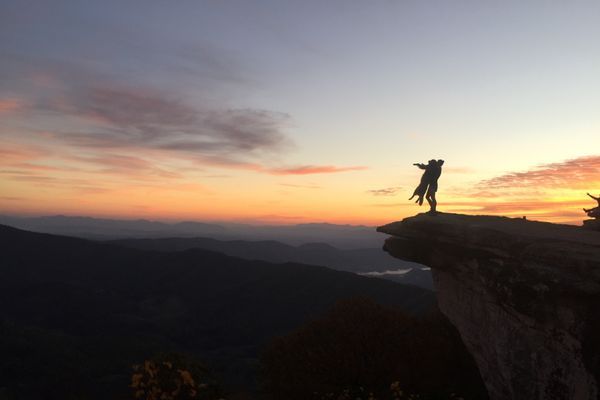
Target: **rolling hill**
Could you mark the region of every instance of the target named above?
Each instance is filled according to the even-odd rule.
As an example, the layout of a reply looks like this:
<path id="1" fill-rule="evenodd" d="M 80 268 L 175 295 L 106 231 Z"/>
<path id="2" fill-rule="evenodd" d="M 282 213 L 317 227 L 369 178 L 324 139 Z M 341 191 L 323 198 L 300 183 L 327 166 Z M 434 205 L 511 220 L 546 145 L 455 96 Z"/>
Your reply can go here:
<path id="1" fill-rule="evenodd" d="M 274 336 L 287 332 L 328 309 L 339 299 L 357 296 L 368 296 L 383 304 L 393 305 L 415 314 L 430 308 L 435 302 L 433 293 L 419 288 L 320 267 L 295 263 L 275 264 L 262 261 L 245 260 L 210 251 L 194 249 L 177 252 L 153 252 L 75 238 L 28 232 L 0 225 L 0 347 L 2 351 L 0 387 L 28 394 L 40 392 L 64 394 L 66 389 L 74 393 L 88 393 L 91 387 L 100 399 L 109 395 L 114 399 L 127 391 L 127 380 L 131 365 L 160 351 L 179 351 L 194 355 L 210 363 L 224 379 L 234 385 L 252 385 L 256 368 L 256 359 L 259 349 Z"/>
<path id="2" fill-rule="evenodd" d="M 410 268 L 419 264 L 397 260 L 390 256 L 379 248 L 339 249 L 325 243 L 309 243 L 297 246 L 293 246 L 277 241 L 253 241 L 235 240 L 227 241 L 208 238 L 159 238 L 157 239 L 126 239 L 111 241 L 107 243 L 145 250 L 152 250 L 165 252 L 182 251 L 192 249 L 201 249 L 219 252 L 228 255 L 250 260 L 261 260 L 276 263 L 292 262 L 315 265 L 323 265 L 337 270 L 355 272 L 385 271 L 396 268 Z"/>

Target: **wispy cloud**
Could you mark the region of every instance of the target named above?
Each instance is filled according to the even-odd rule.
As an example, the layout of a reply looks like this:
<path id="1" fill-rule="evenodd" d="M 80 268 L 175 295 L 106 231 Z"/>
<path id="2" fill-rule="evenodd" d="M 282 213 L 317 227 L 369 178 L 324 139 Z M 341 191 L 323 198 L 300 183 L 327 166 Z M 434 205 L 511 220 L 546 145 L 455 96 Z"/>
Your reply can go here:
<path id="1" fill-rule="evenodd" d="M 6 113 L 10 113 L 18 111 L 23 109 L 24 108 L 24 104 L 22 100 L 15 98 L 6 98 L 4 99 L 0 99 L 0 114 Z"/>
<path id="2" fill-rule="evenodd" d="M 364 166 L 358 166 L 340 167 L 328 165 L 321 166 L 311 165 L 305 165 L 303 166 L 287 167 L 266 169 L 265 172 L 275 175 L 300 175 L 323 174 L 365 170 L 368 168 Z"/>
<path id="3" fill-rule="evenodd" d="M 192 106 L 168 93 L 149 89 L 113 85 L 113 87 L 74 87 L 64 95 L 54 99 L 45 105 L 49 109 L 62 115 L 86 120 L 86 129 L 80 132 L 74 131 L 58 132 L 61 138 L 69 143 L 80 147 L 134 149 L 146 148 L 191 154 L 228 156 L 234 160 L 257 158 L 261 155 L 282 151 L 290 142 L 282 130 L 289 119 L 289 115 L 264 110 L 244 109 L 218 109 L 207 106 Z"/>
<path id="4" fill-rule="evenodd" d="M 50 152 L 43 147 L 27 144 L 12 143 L 4 140 L 1 147 L 0 145 L 0 165 L 4 165 L 18 163 L 26 162 L 42 158 Z"/>
<path id="5" fill-rule="evenodd" d="M 294 143 L 285 132 L 291 121 L 291 116 L 281 112 L 248 108 L 228 108 L 210 101 L 192 101 L 172 92 L 149 87 L 124 83 L 117 79 L 80 70 L 67 79 L 60 74 L 44 73 L 45 77 L 52 77 L 53 86 L 37 89 L 42 94 L 27 103 L 28 110 L 33 117 L 53 115 L 61 118 L 58 126 L 46 126 L 43 117 L 34 128 L 38 131 L 43 130 L 49 132 L 55 142 L 92 152 L 106 159 L 113 153 L 121 153 L 125 157 L 143 153 L 157 154 L 179 160 L 186 160 L 199 166 L 246 170 L 275 175 L 303 175 L 347 172 L 365 169 L 361 166 L 308 165 L 290 166 L 275 161 L 294 148 Z M 13 103 L 6 103 L 5 108 L 16 107 Z M 108 163 L 115 164 L 120 160 L 113 159 Z"/>
<path id="6" fill-rule="evenodd" d="M 445 187 L 442 183 L 438 196 L 438 206 L 441 211 L 448 212 L 501 215 L 512 217 L 528 216 L 528 218 L 555 222 L 579 224 L 582 220 L 587 218 L 582 209 L 593 206 L 585 192 L 600 192 L 600 156 L 585 156 L 574 159 L 541 165 L 525 171 L 511 172 L 480 181 L 469 187 L 463 186 Z M 371 207 L 392 208 L 407 207 L 409 203 L 372 203 Z"/>
<path id="7" fill-rule="evenodd" d="M 90 172 L 105 174 L 109 174 L 139 178 L 143 178 L 152 179 L 156 177 L 165 178 L 177 178 L 183 176 L 175 171 L 171 171 L 160 167 L 155 163 L 149 161 L 143 158 L 130 155 L 103 153 L 103 154 L 92 156 L 71 156 L 70 159 L 79 162 L 89 164 L 97 168 Z"/>
<path id="8" fill-rule="evenodd" d="M 582 200 L 548 200 L 541 198 L 536 200 L 520 200 L 500 199 L 496 201 L 492 201 L 488 200 L 480 202 L 475 201 L 471 202 L 458 202 L 452 201 L 440 203 L 442 208 L 448 211 L 466 213 L 500 215 L 512 217 L 517 217 L 526 216 L 531 219 L 546 220 L 550 221 L 577 224 L 586 218 L 582 208 L 590 204 Z"/>
<path id="9" fill-rule="evenodd" d="M 591 205 L 585 196 L 585 192 L 595 190 L 600 191 L 600 156 L 585 156 L 574 159 L 541 165 L 525 171 L 512 172 L 478 182 L 473 188 L 468 189 L 455 187 L 448 191 L 452 197 L 462 199 L 458 201 L 451 200 L 445 203 L 443 196 L 443 188 L 439 201 L 449 211 L 516 216 L 526 215 L 535 218 L 559 222 L 577 223 L 586 218 L 581 208 Z"/>
<path id="10" fill-rule="evenodd" d="M 228 83 L 238 85 L 246 85 L 253 82 L 246 71 L 250 68 L 246 65 L 242 65 L 241 61 L 233 55 L 207 43 L 200 43 L 195 42 L 194 44 L 180 47 L 174 52 L 173 57 L 164 57 L 168 60 L 172 60 L 167 68 L 171 69 L 174 73 L 183 74 L 187 74 L 195 78 L 200 78 L 204 80 L 208 79 L 222 83 Z"/>
<path id="11" fill-rule="evenodd" d="M 320 189 L 323 187 L 318 185 L 312 184 L 306 184 L 304 185 L 300 184 L 280 183 L 279 185 L 281 186 L 294 188 L 303 189 Z"/>
<path id="12" fill-rule="evenodd" d="M 18 181 L 25 182 L 34 183 L 41 186 L 50 187 L 64 187 L 87 186 L 89 185 L 89 181 L 85 179 L 57 177 L 53 176 L 38 174 L 22 173 L 24 174 L 7 174 L 7 178 L 14 181 Z M 4 176 L 4 171 L 1 172 Z"/>
<path id="13" fill-rule="evenodd" d="M 10 201 L 22 201 L 26 200 L 26 199 L 22 197 L 8 196 L 1 196 L 0 198 L 1 200 Z"/>
<path id="14" fill-rule="evenodd" d="M 24 51 L 17 54 L 1 49 L 0 78 L 0 115 L 2 119 L 0 153 L 0 181 L 27 193 L 34 187 L 43 189 L 40 197 L 84 195 L 92 201 L 103 196 L 120 196 L 118 202 L 133 201 L 122 194 L 170 193 L 164 201 L 176 201 L 188 193 L 212 195 L 213 191 L 202 184 L 205 178 L 224 178 L 229 171 L 242 171 L 275 176 L 276 180 L 293 180 L 293 176 L 341 173 L 364 170 L 363 166 L 332 165 L 326 162 L 307 165 L 286 162 L 286 156 L 296 148 L 290 129 L 293 125 L 293 117 L 282 111 L 247 107 L 237 95 L 257 84 L 236 57 L 207 44 L 169 42 L 157 49 L 147 37 L 130 37 L 124 32 L 106 34 L 115 47 L 88 53 L 89 46 L 78 48 L 72 56 L 61 51 Z M 106 52 L 120 51 L 127 47 L 126 57 L 105 58 Z M 318 186 L 302 185 L 313 190 Z M 17 190 L 11 195 L 22 196 Z"/>
<path id="15" fill-rule="evenodd" d="M 367 193 L 368 193 L 375 196 L 394 196 L 403 188 L 401 187 L 390 187 L 388 188 L 368 190 L 367 189 Z"/>
<path id="16" fill-rule="evenodd" d="M 568 188 L 577 189 L 586 188 L 592 182 L 598 182 L 600 179 L 600 156 L 587 156 L 560 162 L 542 165 L 527 171 L 509 173 L 480 182 L 477 187 L 484 190 L 495 189 L 526 188 L 530 188 L 534 189 L 539 188 Z"/>

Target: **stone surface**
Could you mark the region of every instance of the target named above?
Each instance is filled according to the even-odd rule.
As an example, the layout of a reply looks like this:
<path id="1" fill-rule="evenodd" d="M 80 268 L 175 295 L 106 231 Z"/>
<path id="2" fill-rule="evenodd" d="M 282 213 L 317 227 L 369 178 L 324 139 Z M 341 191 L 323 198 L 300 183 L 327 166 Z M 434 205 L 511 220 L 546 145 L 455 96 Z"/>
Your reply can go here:
<path id="1" fill-rule="evenodd" d="M 583 227 L 587 229 L 593 230 L 600 231 L 600 219 L 589 219 L 584 221 L 583 222 Z"/>
<path id="2" fill-rule="evenodd" d="M 500 217 L 448 214 L 420 215 L 377 228 L 390 235 L 383 248 L 396 258 L 422 263 L 432 268 L 440 308 L 458 329 L 467 347 L 475 358 L 492 400 L 518 399 L 527 400 L 595 400 L 599 398 L 600 367 L 600 233 L 576 227 Z"/>

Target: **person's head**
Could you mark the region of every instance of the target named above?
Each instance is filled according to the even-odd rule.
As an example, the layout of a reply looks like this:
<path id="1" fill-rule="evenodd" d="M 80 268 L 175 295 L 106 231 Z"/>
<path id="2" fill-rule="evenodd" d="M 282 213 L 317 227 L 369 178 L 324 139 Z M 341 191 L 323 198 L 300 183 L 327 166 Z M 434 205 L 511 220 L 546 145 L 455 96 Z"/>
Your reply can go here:
<path id="1" fill-rule="evenodd" d="M 428 164 L 431 165 L 435 164 L 436 162 L 436 160 L 434 159 L 430 159 L 432 160 L 429 160 Z"/>
<path id="2" fill-rule="evenodd" d="M 444 164 L 444 160 L 440 159 L 438 161 L 437 159 L 437 163 L 440 167 L 441 166 Z"/>

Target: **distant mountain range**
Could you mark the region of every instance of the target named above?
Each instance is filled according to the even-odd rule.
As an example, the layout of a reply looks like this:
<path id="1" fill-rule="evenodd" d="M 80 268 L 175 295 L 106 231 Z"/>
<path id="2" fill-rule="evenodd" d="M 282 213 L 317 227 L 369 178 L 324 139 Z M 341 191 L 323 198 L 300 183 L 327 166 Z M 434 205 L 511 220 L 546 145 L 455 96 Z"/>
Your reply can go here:
<path id="1" fill-rule="evenodd" d="M 261 260 L 276 263 L 282 263 L 291 262 L 325 266 L 338 270 L 359 273 L 365 276 L 391 280 L 396 282 L 415 285 L 433 291 L 433 285 L 430 271 L 419 264 L 404 261 L 393 258 L 379 248 L 347 249 L 340 249 L 324 243 L 309 243 L 297 246 L 293 246 L 276 241 L 246 241 L 238 240 L 226 241 L 207 238 L 158 238 L 156 239 L 125 239 L 110 241 L 108 243 L 144 250 L 159 251 L 182 251 L 192 249 L 201 249 L 213 251 L 236 257 L 251 260 Z"/>
<path id="2" fill-rule="evenodd" d="M 261 226 L 237 224 L 220 225 L 197 222 L 166 223 L 146 220 L 120 220 L 85 217 L 57 216 L 27 218 L 0 216 L 0 223 L 28 230 L 103 240 L 111 238 L 128 238 L 114 240 L 112 243 L 145 250 L 168 251 L 178 251 L 192 249 L 203 249 L 251 260 L 262 260 L 276 263 L 293 262 L 326 266 L 334 269 L 359 273 L 381 272 L 390 271 L 390 273 L 369 275 L 375 277 L 418 286 L 434 290 L 430 272 L 422 270 L 422 266 L 393 258 L 381 249 L 382 237 L 370 227 L 326 224 L 306 224 L 283 226 Z M 321 238 L 325 243 L 309 242 Z M 329 243 L 347 245 L 339 248 Z M 397 270 L 407 270 L 402 274 L 396 274 Z"/>
<path id="3" fill-rule="evenodd" d="M 174 252 L 148 251 L 81 239 L 29 232 L 0 225 L 1 260 L 0 270 L 0 387 L 21 392 L 24 397 L 42 391 L 51 399 L 53 393 L 78 392 L 94 394 L 99 398 L 117 398 L 120 391 L 126 390 L 131 365 L 160 351 L 180 351 L 193 354 L 211 363 L 230 384 L 252 384 L 259 350 L 271 337 L 287 332 L 326 310 L 337 300 L 354 296 L 368 296 L 383 304 L 395 305 L 415 314 L 429 309 L 435 302 L 433 293 L 419 288 L 320 267 L 294 263 L 277 264 L 240 259 L 209 251 L 196 249 Z"/>
<path id="4" fill-rule="evenodd" d="M 315 223 L 292 225 L 255 225 L 231 223 L 227 222 L 217 223 L 194 222 L 194 221 L 171 223 L 143 220 L 122 220 L 85 217 L 63 216 L 27 217 L 0 216 L 0 224 L 11 226 L 32 231 L 100 239 L 137 238 L 178 237 L 209 237 L 224 240 L 271 240 L 275 239 L 286 244 L 297 245 L 319 242 L 327 243 L 342 249 L 361 248 L 381 248 L 381 235 L 375 231 L 375 227 L 371 227 L 359 225 L 339 225 L 324 223 Z"/>
<path id="5" fill-rule="evenodd" d="M 233 256 L 253 260 L 262 260 L 276 263 L 293 262 L 316 265 L 323 265 L 334 269 L 353 272 L 386 271 L 392 267 L 409 268 L 419 264 L 395 260 L 380 248 L 340 249 L 325 243 L 309 243 L 297 246 L 290 245 L 276 241 L 248 241 L 238 240 L 226 241 L 207 238 L 160 238 L 158 239 L 126 239 L 111 241 L 109 243 L 145 250 L 168 251 L 181 251 L 195 248 L 214 251 Z"/>

